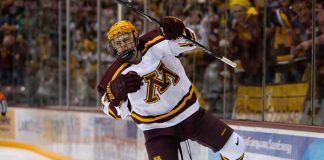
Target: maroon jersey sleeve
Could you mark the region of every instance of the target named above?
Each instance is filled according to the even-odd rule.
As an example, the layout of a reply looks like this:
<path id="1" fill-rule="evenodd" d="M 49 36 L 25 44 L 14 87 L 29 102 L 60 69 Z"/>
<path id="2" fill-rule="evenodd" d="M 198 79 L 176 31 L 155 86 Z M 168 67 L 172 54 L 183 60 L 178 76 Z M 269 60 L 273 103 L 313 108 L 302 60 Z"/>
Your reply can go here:
<path id="1" fill-rule="evenodd" d="M 106 91 L 108 83 L 111 81 L 125 69 L 129 66 L 129 64 L 123 63 L 121 63 L 117 58 L 112 65 L 106 70 L 104 75 L 97 87 L 97 91 L 99 92 L 102 97 Z"/>

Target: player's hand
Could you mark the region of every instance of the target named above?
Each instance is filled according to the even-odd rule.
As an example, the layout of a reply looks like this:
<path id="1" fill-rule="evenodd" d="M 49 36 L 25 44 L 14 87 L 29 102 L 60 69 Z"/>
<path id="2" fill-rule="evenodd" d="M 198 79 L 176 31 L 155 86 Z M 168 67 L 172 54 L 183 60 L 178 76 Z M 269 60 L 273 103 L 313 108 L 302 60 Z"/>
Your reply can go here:
<path id="1" fill-rule="evenodd" d="M 122 74 L 116 77 L 116 79 L 115 79 L 108 84 L 107 89 L 107 93 L 109 101 L 115 106 L 119 106 L 121 102 L 126 101 L 127 99 L 127 94 L 135 92 L 140 89 L 141 85 L 143 84 L 142 80 L 144 79 L 138 75 L 138 74 L 134 72 L 130 72 L 125 75 L 122 75 Z"/>
<path id="2" fill-rule="evenodd" d="M 184 32 L 185 26 L 183 22 L 183 21 L 178 18 L 171 16 L 165 16 L 167 17 L 163 17 L 160 21 L 160 25 L 162 33 L 165 38 L 169 40 L 173 40 L 178 38 L 178 37 L 182 36 L 183 32 Z"/>
<path id="3" fill-rule="evenodd" d="M 303 53 L 308 49 L 311 47 L 312 43 L 312 42 L 311 40 L 308 40 L 304 41 L 297 45 L 296 47 L 292 47 L 292 48 L 290 52 L 292 56 L 293 54 L 293 58 L 298 56 L 298 54 Z"/>

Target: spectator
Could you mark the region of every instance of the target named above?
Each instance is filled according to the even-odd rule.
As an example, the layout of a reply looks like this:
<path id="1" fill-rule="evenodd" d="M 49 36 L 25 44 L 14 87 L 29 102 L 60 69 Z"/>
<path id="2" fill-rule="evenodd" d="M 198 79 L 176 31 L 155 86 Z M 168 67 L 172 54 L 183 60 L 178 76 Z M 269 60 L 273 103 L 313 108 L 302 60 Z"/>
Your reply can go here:
<path id="1" fill-rule="evenodd" d="M 321 33 L 320 34 L 319 36 L 315 37 L 316 52 L 315 53 L 316 59 L 315 59 L 317 75 L 316 76 L 316 94 L 317 98 L 316 107 L 316 111 L 315 109 L 316 114 L 319 113 L 318 116 L 323 116 L 324 114 L 324 92 L 322 92 L 324 89 L 324 37 L 324 2 L 320 1 L 316 6 L 316 20 Z M 310 52 L 310 48 L 312 45 L 312 39 L 308 39 L 299 43 L 292 51 L 293 55 L 296 55 L 301 52 L 307 52 L 308 54 L 312 53 Z M 322 119 L 322 122 L 316 122 L 323 126 L 324 122 Z M 304 2 L 300 2 L 301 4 Z"/>
<path id="2" fill-rule="evenodd" d="M 203 93 L 206 100 L 209 104 L 209 110 L 215 113 L 221 113 L 222 109 L 222 95 L 224 87 L 223 75 L 221 75 L 223 69 L 220 63 L 219 63 L 215 61 L 211 63 L 207 66 L 207 67 L 204 74 L 203 85 L 202 93 Z M 226 84 L 227 87 L 230 85 L 228 84 Z M 227 89 L 228 91 L 228 88 L 225 88 Z"/>
<path id="3" fill-rule="evenodd" d="M 293 22 L 295 15 L 293 11 L 289 8 L 291 7 L 290 0 L 280 0 L 279 7 L 271 12 L 271 20 L 270 33 L 269 35 L 271 43 L 270 48 L 270 54 L 273 59 L 274 63 L 273 65 L 275 69 L 275 79 L 271 81 L 278 83 L 290 83 L 295 82 L 298 80 L 295 69 L 295 63 L 291 62 L 291 58 L 290 51 L 293 44 L 294 30 L 297 26 Z"/>
<path id="4" fill-rule="evenodd" d="M 261 50 L 262 35 L 261 37 L 261 25 L 256 15 L 248 14 L 249 9 L 250 11 L 251 5 L 248 0 L 230 0 L 230 11 L 233 16 L 233 20 L 231 22 L 231 29 L 234 34 L 233 45 L 237 48 L 234 52 L 234 59 L 238 64 L 236 71 L 236 75 L 239 83 L 251 84 L 252 83 L 261 83 Z"/>
<path id="5" fill-rule="evenodd" d="M 25 71 L 26 51 L 27 47 L 26 42 L 22 34 L 18 34 L 16 40 L 15 46 L 13 54 L 13 80 L 14 84 L 21 85 L 23 85 L 24 81 Z"/>
<path id="6" fill-rule="evenodd" d="M 37 93 L 39 105 L 45 105 L 54 104 L 57 91 L 57 87 L 56 80 L 54 74 L 56 72 L 51 65 L 43 65 L 44 67 L 40 70 L 38 74 L 40 79 L 39 86 L 37 90 Z M 49 63 L 49 61 L 44 61 L 44 64 Z"/>
<path id="7" fill-rule="evenodd" d="M 38 102 L 37 92 L 40 82 L 40 77 L 38 73 L 39 67 L 35 62 L 34 62 L 31 61 L 26 64 L 26 76 L 24 82 L 25 90 L 24 95 L 25 98 L 23 102 L 27 103 L 30 106 L 34 105 L 37 101 Z"/>
<path id="8" fill-rule="evenodd" d="M 184 20 L 185 25 L 189 28 L 193 30 L 196 34 L 197 38 L 196 41 L 203 45 L 208 47 L 207 39 L 206 24 L 203 20 L 203 14 L 198 10 L 194 10 L 190 12 L 190 17 Z"/>
<path id="9" fill-rule="evenodd" d="M 14 48 L 15 38 L 13 34 L 14 32 L 14 27 L 13 25 L 9 23 L 5 23 L 5 24 L 1 26 L 0 30 L 2 33 L 3 37 L 0 48 L 0 82 L 6 85 L 10 84 L 12 81 L 12 73 L 13 55 L 12 53 Z"/>
<path id="10" fill-rule="evenodd" d="M 295 12 L 297 16 L 296 20 L 298 24 L 298 27 L 294 29 L 295 34 L 294 37 L 294 44 L 293 48 L 297 44 L 306 40 L 311 39 L 312 33 L 312 26 L 311 24 L 312 14 L 311 12 L 312 4 L 310 1 L 304 0 L 293 1 L 293 9 Z M 310 79 L 311 72 L 310 57 L 311 53 L 306 53 L 311 51 L 306 51 L 300 50 L 297 53 L 295 49 L 295 51 L 293 51 L 291 59 L 295 61 L 295 73 L 297 81 L 308 81 L 308 79 Z"/>
<path id="11" fill-rule="evenodd" d="M 316 37 L 315 42 L 316 45 L 323 45 L 324 43 L 324 8 L 323 4 L 319 3 L 318 5 L 317 3 L 316 14 L 317 12 L 316 18 L 319 28 L 322 34 L 319 35 L 321 36 Z M 298 53 L 300 50 L 305 51 L 310 48 L 312 44 L 312 40 L 310 38 L 309 40 L 303 41 L 296 46 L 293 53 Z"/>

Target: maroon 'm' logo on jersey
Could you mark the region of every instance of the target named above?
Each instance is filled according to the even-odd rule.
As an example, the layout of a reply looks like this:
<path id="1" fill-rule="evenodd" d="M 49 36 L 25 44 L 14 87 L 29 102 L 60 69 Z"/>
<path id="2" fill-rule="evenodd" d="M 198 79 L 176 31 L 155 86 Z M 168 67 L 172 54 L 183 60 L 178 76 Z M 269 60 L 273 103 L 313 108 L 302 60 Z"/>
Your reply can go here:
<path id="1" fill-rule="evenodd" d="M 179 82 L 180 78 L 178 75 L 166 67 L 161 61 L 156 70 L 148 74 L 143 76 L 144 80 L 147 84 L 147 91 L 146 98 L 144 101 L 147 103 L 152 103 L 156 102 L 161 99 L 160 98 L 155 92 L 156 90 L 158 91 L 160 95 L 164 93 L 173 82 L 174 87 L 178 82 Z M 159 77 L 160 74 L 161 80 Z M 170 80 L 171 77 L 172 83 Z"/>

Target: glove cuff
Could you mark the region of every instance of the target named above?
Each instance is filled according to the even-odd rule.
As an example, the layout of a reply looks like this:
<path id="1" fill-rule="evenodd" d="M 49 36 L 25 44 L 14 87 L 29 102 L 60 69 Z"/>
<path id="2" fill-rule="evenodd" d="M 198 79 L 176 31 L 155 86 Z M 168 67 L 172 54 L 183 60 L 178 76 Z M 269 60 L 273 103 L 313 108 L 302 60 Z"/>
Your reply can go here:
<path id="1" fill-rule="evenodd" d="M 126 100 L 125 97 L 124 99 L 122 98 L 123 99 L 117 98 L 116 100 L 116 98 L 112 92 L 110 86 L 110 81 L 107 86 L 106 93 L 108 100 L 113 106 L 119 106 L 123 103 L 122 102 Z M 126 96 L 122 96 L 124 97 Z"/>
<path id="2" fill-rule="evenodd" d="M 109 82 L 106 89 L 107 96 L 109 101 L 111 102 L 111 101 L 115 100 L 115 97 L 112 92 L 110 88 L 110 82 Z"/>

